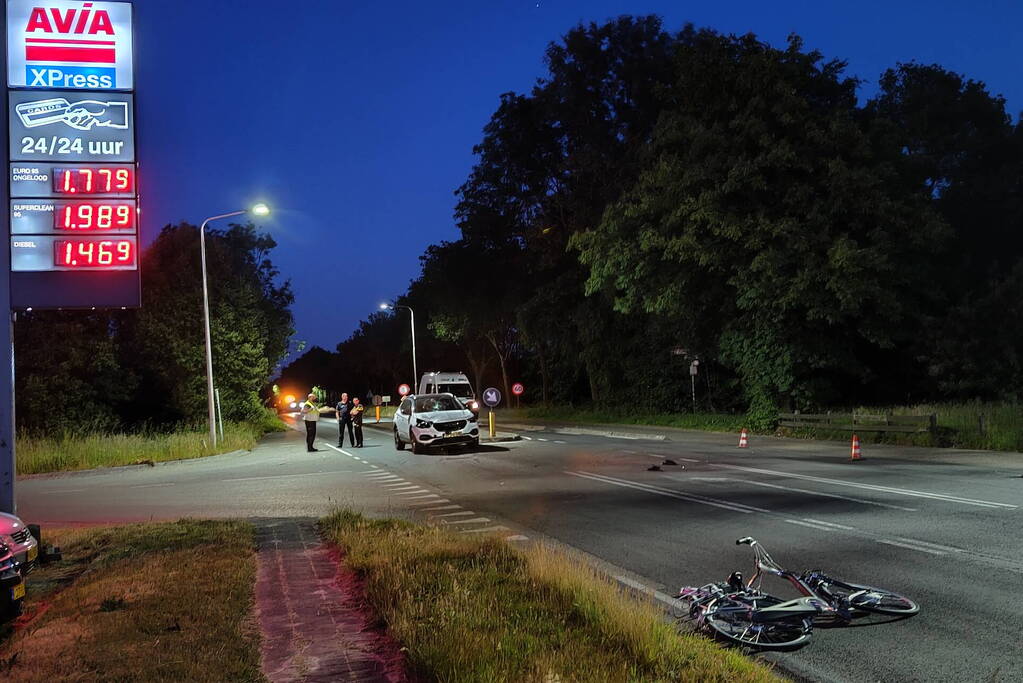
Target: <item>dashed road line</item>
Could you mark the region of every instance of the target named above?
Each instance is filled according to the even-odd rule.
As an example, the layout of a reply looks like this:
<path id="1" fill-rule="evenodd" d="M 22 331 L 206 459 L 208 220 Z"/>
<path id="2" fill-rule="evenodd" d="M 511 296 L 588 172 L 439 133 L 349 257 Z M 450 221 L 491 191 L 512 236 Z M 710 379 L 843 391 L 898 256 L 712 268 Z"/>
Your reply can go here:
<path id="1" fill-rule="evenodd" d="M 447 499 L 439 498 L 440 499 L 425 501 L 427 500 L 417 502 L 411 501 L 405 501 L 408 506 L 431 505 L 438 503 L 446 503 L 451 502 Z"/>
<path id="2" fill-rule="evenodd" d="M 224 482 L 246 481 L 267 480 L 287 478 L 311 476 L 322 476 L 326 474 L 341 473 L 347 473 L 353 470 L 333 470 L 326 472 L 304 473 L 266 476 L 219 479 L 219 481 Z"/>
<path id="3" fill-rule="evenodd" d="M 811 495 L 836 499 L 863 504 L 904 511 L 917 512 L 917 508 L 908 507 L 885 503 L 824 492 L 785 486 L 752 480 L 724 477 L 691 477 L 690 480 L 711 481 L 721 481 L 738 482 L 751 485 L 795 492 Z"/>
<path id="4" fill-rule="evenodd" d="M 425 508 L 423 512 L 449 510 L 460 509 L 462 506 L 456 504 L 454 505 L 449 505 L 440 507 L 430 508 Z"/>
<path id="5" fill-rule="evenodd" d="M 458 524 L 472 524 L 487 523 L 491 521 L 489 518 L 481 517 L 471 519 L 463 520 L 453 520 L 449 522 L 445 522 L 445 524 L 455 525 Z"/>
<path id="6" fill-rule="evenodd" d="M 477 513 L 471 511 L 462 511 L 458 512 L 453 512 L 437 515 L 431 515 L 431 518 L 443 518 L 459 516 L 471 516 Z M 458 506 L 450 506 L 453 507 L 460 507 Z"/>
<path id="7" fill-rule="evenodd" d="M 137 489 L 150 488 L 163 487 L 174 486 L 176 483 L 163 483 L 159 484 L 139 485 L 131 486 L 128 488 Z"/>
<path id="8" fill-rule="evenodd" d="M 794 519 L 783 519 L 787 523 L 793 524 L 824 531 L 833 532 L 839 530 L 830 527 L 812 523 L 806 521 Z"/>
<path id="9" fill-rule="evenodd" d="M 913 544 L 900 542 L 888 539 L 876 539 L 878 543 L 909 549 L 938 556 L 943 556 L 947 554 L 946 552 L 915 545 Z"/>
<path id="10" fill-rule="evenodd" d="M 565 471 L 569 475 L 592 480 L 607 484 L 630 488 L 695 503 L 707 505 L 718 508 L 746 514 L 754 512 L 768 512 L 762 509 L 717 499 L 709 498 L 692 494 L 687 494 L 641 483 L 607 477 L 586 472 L 575 472 Z"/>
<path id="11" fill-rule="evenodd" d="M 963 549 L 949 546 L 942 545 L 910 538 L 897 538 L 897 540 L 908 543 L 943 551 L 955 553 L 965 553 L 969 551 Z"/>
<path id="12" fill-rule="evenodd" d="M 776 476 L 794 478 L 821 483 L 843 486 L 907 496 L 988 508 L 1007 509 L 1013 510 L 1018 509 L 1017 505 L 959 497 L 946 494 L 935 493 L 841 480 L 758 468 L 746 467 L 721 463 L 713 463 L 711 467 L 751 472 Z"/>

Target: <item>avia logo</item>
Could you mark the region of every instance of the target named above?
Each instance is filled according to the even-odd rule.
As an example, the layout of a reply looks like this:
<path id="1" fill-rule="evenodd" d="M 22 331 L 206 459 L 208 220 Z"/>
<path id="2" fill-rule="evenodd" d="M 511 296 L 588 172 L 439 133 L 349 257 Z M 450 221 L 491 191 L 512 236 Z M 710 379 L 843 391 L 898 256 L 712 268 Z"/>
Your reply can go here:
<path id="1" fill-rule="evenodd" d="M 80 9 L 70 8 L 66 9 L 38 7 L 32 9 L 25 31 L 26 39 L 26 60 L 32 62 L 65 62 L 112 65 L 116 64 L 116 56 L 113 25 L 106 10 L 93 10 L 93 3 L 85 2 Z"/>

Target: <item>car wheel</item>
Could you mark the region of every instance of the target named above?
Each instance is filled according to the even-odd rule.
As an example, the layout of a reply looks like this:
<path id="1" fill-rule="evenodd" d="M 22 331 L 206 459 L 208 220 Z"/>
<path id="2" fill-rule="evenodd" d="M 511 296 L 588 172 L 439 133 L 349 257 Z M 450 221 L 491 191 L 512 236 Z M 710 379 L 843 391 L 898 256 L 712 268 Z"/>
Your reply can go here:
<path id="1" fill-rule="evenodd" d="M 471 446 L 473 450 L 478 450 L 480 446 L 480 441 L 478 437 L 471 442 Z"/>
<path id="2" fill-rule="evenodd" d="M 396 450 L 401 451 L 405 449 L 405 443 L 400 439 L 397 428 L 394 428 L 394 442 Z"/>

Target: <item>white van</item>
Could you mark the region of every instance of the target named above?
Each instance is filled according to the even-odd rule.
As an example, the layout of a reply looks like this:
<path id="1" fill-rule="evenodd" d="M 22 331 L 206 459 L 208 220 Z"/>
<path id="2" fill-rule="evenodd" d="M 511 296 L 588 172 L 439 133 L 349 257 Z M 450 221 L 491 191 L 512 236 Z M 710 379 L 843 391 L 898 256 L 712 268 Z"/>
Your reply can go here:
<path id="1" fill-rule="evenodd" d="M 418 395 L 448 393 L 458 398 L 460 402 L 472 411 L 477 412 L 479 407 L 471 384 L 467 376 L 460 372 L 427 372 L 422 375 Z"/>

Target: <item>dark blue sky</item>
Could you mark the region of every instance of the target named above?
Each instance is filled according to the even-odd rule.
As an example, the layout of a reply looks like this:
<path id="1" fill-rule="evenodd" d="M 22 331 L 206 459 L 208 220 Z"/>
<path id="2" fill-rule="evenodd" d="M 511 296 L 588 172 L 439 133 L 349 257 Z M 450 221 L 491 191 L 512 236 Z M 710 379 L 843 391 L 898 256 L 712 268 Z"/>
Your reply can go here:
<path id="1" fill-rule="evenodd" d="M 429 243 L 458 237 L 452 221 L 453 191 L 465 180 L 473 161 L 471 151 L 503 91 L 527 91 L 544 72 L 543 48 L 579 21 L 601 21 L 620 14 L 660 14 L 672 32 L 688 21 L 729 33 L 753 32 L 777 46 L 793 31 L 803 36 L 807 47 L 849 61 L 848 73 L 866 80 L 860 98 L 869 97 L 882 70 L 900 61 L 934 62 L 987 83 L 992 92 L 1003 94 L 1014 117 L 1023 107 L 1019 44 L 1023 44 L 1023 5 L 1016 0 L 952 0 L 839 3 L 796 0 L 715 2 L 579 0 L 360 3 L 331 0 L 137 0 L 139 75 L 139 125 L 144 236 L 150 240 L 167 222 L 196 221 L 264 199 L 275 207 L 275 218 L 262 224 L 279 242 L 273 258 L 295 289 L 296 338 L 331 349 L 383 300 L 401 293 L 418 273 L 418 257 Z"/>

